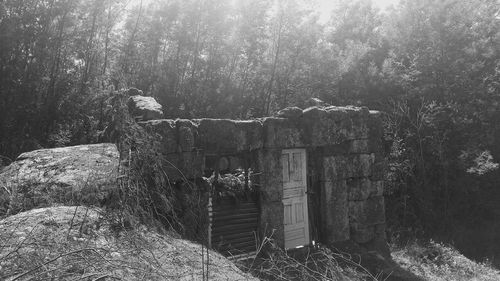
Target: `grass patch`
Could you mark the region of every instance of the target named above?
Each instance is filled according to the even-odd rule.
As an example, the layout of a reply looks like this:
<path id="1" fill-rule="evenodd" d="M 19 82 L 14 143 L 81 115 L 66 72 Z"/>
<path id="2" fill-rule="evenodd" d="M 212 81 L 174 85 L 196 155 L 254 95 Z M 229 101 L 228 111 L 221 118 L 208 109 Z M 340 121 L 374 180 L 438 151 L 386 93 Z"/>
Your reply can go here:
<path id="1" fill-rule="evenodd" d="M 403 247 L 399 247 L 393 246 L 391 250 L 392 257 L 401 267 L 426 280 L 443 280 L 468 281 L 473 280 L 490 281 L 495 281 L 500 280 L 500 271 L 499 271 L 486 262 L 482 263 L 473 261 L 467 258 L 450 246 L 432 241 L 425 243 L 413 242 L 408 244 Z"/>

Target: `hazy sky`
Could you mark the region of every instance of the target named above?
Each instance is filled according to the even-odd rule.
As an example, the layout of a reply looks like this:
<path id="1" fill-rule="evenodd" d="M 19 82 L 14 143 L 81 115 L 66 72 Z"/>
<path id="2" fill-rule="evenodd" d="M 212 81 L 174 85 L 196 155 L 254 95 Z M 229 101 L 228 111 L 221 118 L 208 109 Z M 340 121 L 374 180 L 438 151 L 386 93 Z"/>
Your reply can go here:
<path id="1" fill-rule="evenodd" d="M 399 1 L 397 0 L 372 0 L 372 2 L 376 4 L 378 6 L 383 9 L 392 4 L 395 4 Z M 317 0 L 323 8 L 330 9 L 333 7 L 336 1 L 334 0 Z"/>
<path id="2" fill-rule="evenodd" d="M 313 0 L 319 3 L 319 5 L 318 9 L 321 9 L 322 12 L 329 11 L 332 9 L 335 4 L 336 0 Z M 398 2 L 398 0 L 372 0 L 373 4 L 374 3 L 382 9 L 386 8 L 387 7 L 392 4 L 394 4 Z M 134 4 L 138 4 L 142 1 L 140 0 L 130 0 L 129 3 Z M 142 0 L 144 4 L 149 2 L 149 0 Z"/>
<path id="3" fill-rule="evenodd" d="M 330 17 L 331 11 L 334 7 L 337 1 L 338 0 L 303 0 L 303 1 L 309 5 L 313 5 L 317 9 L 321 16 L 320 21 L 324 22 Z M 395 5 L 399 0 L 372 0 L 372 2 L 382 10 L 383 10 L 391 5 Z M 151 0 L 129 0 L 129 8 L 142 2 L 147 5 Z M 241 1 L 246 1 L 244 0 L 232 0 L 236 2 Z"/>
<path id="4" fill-rule="evenodd" d="M 319 3 L 318 8 L 321 13 L 321 19 L 322 21 L 328 19 L 329 16 L 331 11 L 335 5 L 337 1 L 333 0 L 315 0 Z M 399 0 L 372 0 L 372 2 L 376 5 L 382 10 L 383 10 L 391 5 L 395 5 Z"/>

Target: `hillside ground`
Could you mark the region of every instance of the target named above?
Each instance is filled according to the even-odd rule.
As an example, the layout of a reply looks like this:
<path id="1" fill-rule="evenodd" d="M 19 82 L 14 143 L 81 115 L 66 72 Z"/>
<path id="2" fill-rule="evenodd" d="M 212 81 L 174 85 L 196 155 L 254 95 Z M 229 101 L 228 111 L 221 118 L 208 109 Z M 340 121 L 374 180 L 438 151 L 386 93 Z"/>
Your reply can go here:
<path id="1" fill-rule="evenodd" d="M 392 246 L 391 255 L 395 262 L 408 271 L 420 277 L 425 280 L 440 281 L 448 280 L 461 281 L 469 281 L 473 280 L 480 281 L 495 281 L 500 280 L 500 272 L 487 262 L 477 262 L 467 258 L 451 246 L 444 245 L 433 241 L 423 243 L 413 242 L 401 247 Z"/>

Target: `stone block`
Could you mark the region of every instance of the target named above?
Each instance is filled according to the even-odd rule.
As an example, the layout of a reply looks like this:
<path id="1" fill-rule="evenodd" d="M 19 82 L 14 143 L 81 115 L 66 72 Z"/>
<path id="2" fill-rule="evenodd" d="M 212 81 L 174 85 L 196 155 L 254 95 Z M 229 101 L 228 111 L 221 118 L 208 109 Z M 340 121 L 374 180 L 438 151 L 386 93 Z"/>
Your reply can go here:
<path id="1" fill-rule="evenodd" d="M 381 113 L 377 111 L 369 111 L 369 117 L 367 120 L 368 127 L 369 151 L 373 153 L 383 153 L 383 143 L 384 131 L 382 117 Z"/>
<path id="2" fill-rule="evenodd" d="M 246 151 L 258 149 L 262 147 L 263 140 L 262 135 L 262 124 L 256 120 L 238 121 L 226 119 L 200 119 L 198 128 L 199 136 L 199 147 L 201 147 L 210 153 L 226 153 Z"/>
<path id="3" fill-rule="evenodd" d="M 339 180 L 345 178 L 344 174 L 345 174 L 343 167 L 346 165 L 347 161 L 347 157 L 345 156 L 331 156 L 329 157 L 324 157 L 323 162 L 323 171 L 324 181 L 334 181 Z"/>
<path id="4" fill-rule="evenodd" d="M 383 224 L 379 224 L 375 225 L 375 234 L 376 238 L 385 241 L 386 239 L 386 225 L 384 222 Z"/>
<path id="5" fill-rule="evenodd" d="M 351 223 L 350 226 L 350 236 L 352 240 L 358 243 L 366 243 L 373 240 L 376 237 L 375 232 L 375 226 L 373 225 L 364 225 L 356 223 Z"/>
<path id="6" fill-rule="evenodd" d="M 371 179 L 375 181 L 384 180 L 387 169 L 387 159 L 380 153 L 374 153 L 373 156 L 373 163 L 371 169 L 372 169 L 371 174 Z"/>
<path id="7" fill-rule="evenodd" d="M 152 97 L 139 95 L 135 95 L 130 97 L 127 102 L 129 109 L 130 114 L 135 117 L 139 119 L 144 121 L 156 119 L 161 119 L 163 115 L 162 106 Z"/>
<path id="8" fill-rule="evenodd" d="M 374 225 L 374 237 L 366 243 L 363 243 L 363 247 L 368 251 L 374 251 L 380 254 L 384 257 L 390 260 L 391 256 L 390 250 L 387 243 L 386 234 L 385 232 L 386 226 L 385 224 Z"/>
<path id="9" fill-rule="evenodd" d="M 244 163 L 244 161 L 240 160 L 240 158 L 234 156 L 230 156 L 229 159 L 229 167 L 231 171 L 235 171 L 235 170 L 244 168 L 244 165 L 241 163 Z"/>
<path id="10" fill-rule="evenodd" d="M 384 187 L 384 181 L 372 181 L 367 178 L 353 178 L 347 180 L 348 190 L 348 197 L 350 201 L 361 201 L 366 200 L 370 197 L 381 196 L 383 195 Z"/>
<path id="11" fill-rule="evenodd" d="M 192 151 L 194 152 L 186 152 L 171 154 L 166 155 L 165 157 L 168 162 L 164 167 L 165 171 L 169 178 L 170 182 L 182 181 L 182 180 L 199 178 L 203 176 L 204 166 L 204 157 L 203 153 Z"/>
<path id="12" fill-rule="evenodd" d="M 227 157 L 220 157 L 218 161 L 217 166 L 219 170 L 220 171 L 224 171 L 229 169 L 229 158 Z"/>
<path id="13" fill-rule="evenodd" d="M 264 148 L 290 148 L 301 147 L 305 146 L 303 139 L 299 121 L 290 119 L 269 117 L 264 119 L 263 125 L 264 135 Z"/>
<path id="14" fill-rule="evenodd" d="M 364 226 L 385 223 L 385 215 L 384 196 L 376 196 L 363 201 L 349 201 L 349 220 L 351 224 L 356 223 Z"/>
<path id="15" fill-rule="evenodd" d="M 352 158 L 352 167 L 350 177 L 369 177 L 372 172 L 372 167 L 375 159 L 375 155 L 373 154 L 361 154 L 359 155 L 353 155 Z"/>
<path id="16" fill-rule="evenodd" d="M 386 253 L 387 249 L 385 234 L 385 225 L 384 223 L 372 225 L 364 225 L 356 223 L 351 223 L 351 239 L 358 243 L 362 244 L 366 247 L 367 246 L 368 250 L 378 250 L 383 251 L 380 253 Z"/>
<path id="17" fill-rule="evenodd" d="M 368 143 L 368 152 L 371 153 L 383 153 L 384 151 L 383 139 L 381 136 L 380 138 L 376 137 L 370 136 Z"/>
<path id="18" fill-rule="evenodd" d="M 204 162 L 204 157 L 203 153 L 194 151 L 192 152 L 183 152 L 182 155 L 181 162 L 180 162 L 183 173 L 188 176 L 192 179 L 197 178 L 199 178 L 203 176 L 204 166 L 205 160 Z"/>
<path id="19" fill-rule="evenodd" d="M 314 107 L 304 110 L 302 118 L 303 126 L 305 131 L 308 136 L 307 140 L 310 140 L 310 145 L 315 146 L 324 146 L 341 143 L 349 140 L 360 139 L 364 139 L 368 138 L 368 128 L 366 122 L 367 117 L 369 114 L 367 108 L 349 107 L 332 107 L 320 108 Z"/>
<path id="20" fill-rule="evenodd" d="M 166 119 L 161 119 L 159 120 L 152 120 L 139 123 L 147 132 L 155 136 L 158 141 L 159 141 L 160 145 L 159 149 L 163 154 L 176 153 L 178 148 L 177 139 L 177 131 L 175 121 Z"/>
<path id="21" fill-rule="evenodd" d="M 331 243 L 349 240 L 350 236 L 348 209 L 347 185 L 345 180 L 330 182 L 325 182 L 321 185 L 323 187 L 321 200 L 322 228 L 323 237 L 327 243 Z"/>
<path id="22" fill-rule="evenodd" d="M 334 181 L 342 179 L 353 178 L 367 177 L 371 175 L 372 171 L 372 166 L 374 161 L 375 155 L 373 154 L 356 154 L 358 155 L 337 156 L 325 157 L 323 161 L 323 173 L 325 181 Z"/>
<path id="23" fill-rule="evenodd" d="M 175 122 L 177 130 L 178 136 L 178 152 L 187 152 L 192 151 L 196 148 L 198 136 L 197 124 L 190 120 L 184 119 L 177 119 Z"/>
<path id="24" fill-rule="evenodd" d="M 349 152 L 349 153 L 356 154 L 369 154 L 370 152 L 370 144 L 368 139 L 358 139 L 350 141 Z"/>
<path id="25" fill-rule="evenodd" d="M 264 137 L 263 136 L 263 123 L 259 120 L 246 120 L 242 121 L 238 120 L 239 121 L 235 121 L 236 125 L 237 133 L 239 135 L 238 139 L 237 152 L 244 151 L 250 151 L 259 149 L 263 148 Z"/>
<path id="26" fill-rule="evenodd" d="M 200 138 L 198 146 L 203 147 L 206 151 L 210 153 L 229 152 L 233 152 L 237 151 L 237 147 L 238 137 L 236 130 L 236 125 L 233 120 L 221 119 L 200 119 L 199 122 L 198 130 Z"/>
<path id="27" fill-rule="evenodd" d="M 313 98 L 315 97 L 308 99 L 305 104 L 306 106 L 311 107 L 326 107 L 331 105 L 318 98 Z"/>
<path id="28" fill-rule="evenodd" d="M 346 154 L 346 152 L 350 151 L 352 145 L 351 141 L 346 141 L 339 144 L 337 144 L 326 146 L 318 147 L 317 149 L 321 151 L 321 157 L 338 156 L 342 156 Z"/>
<path id="29" fill-rule="evenodd" d="M 302 117 L 307 120 L 317 120 L 321 117 L 319 116 L 326 114 L 326 110 L 322 107 L 315 106 L 311 106 L 303 110 Z"/>
<path id="30" fill-rule="evenodd" d="M 298 117 L 302 116 L 302 109 L 301 109 L 297 107 L 287 107 L 287 108 L 280 110 L 276 115 L 277 117 L 288 118 L 292 118 L 290 119 L 296 118 L 300 118 Z"/>
<path id="31" fill-rule="evenodd" d="M 281 152 L 280 148 L 275 150 L 264 150 L 259 152 L 258 159 L 260 174 L 260 180 L 261 190 L 263 197 L 266 201 L 281 201 L 283 196 L 283 186 L 282 171 Z"/>
<path id="32" fill-rule="evenodd" d="M 282 200 L 282 192 L 278 190 L 278 185 L 268 185 L 262 190 L 261 191 L 261 196 L 262 200 L 268 201 L 271 202 L 277 202 Z"/>
<path id="33" fill-rule="evenodd" d="M 261 204 L 260 227 L 261 237 L 269 237 L 275 240 L 276 244 L 284 248 L 284 211 L 283 204 L 280 200 L 279 202 L 262 202 Z"/>

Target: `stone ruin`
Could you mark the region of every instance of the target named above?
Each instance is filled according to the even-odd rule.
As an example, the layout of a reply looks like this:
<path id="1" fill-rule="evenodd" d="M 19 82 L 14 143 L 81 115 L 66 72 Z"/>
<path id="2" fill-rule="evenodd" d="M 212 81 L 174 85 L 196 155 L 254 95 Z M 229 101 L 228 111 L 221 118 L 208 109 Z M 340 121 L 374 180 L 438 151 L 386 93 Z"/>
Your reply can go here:
<path id="1" fill-rule="evenodd" d="M 349 241 L 370 249 L 386 251 L 385 235 L 384 186 L 384 175 L 386 164 L 383 153 L 382 142 L 383 127 L 380 113 L 363 107 L 342 107 L 318 105 L 303 110 L 295 107 L 280 111 L 277 116 L 250 120 L 208 119 L 162 119 L 148 120 L 144 118 L 138 123 L 156 136 L 160 144 L 161 153 L 172 163 L 172 167 L 165 167 L 170 181 L 176 181 L 199 178 L 205 175 L 207 170 L 221 169 L 252 168 L 258 176 L 254 181 L 260 186 L 260 215 L 259 222 L 261 235 L 268 235 L 271 230 L 278 245 L 284 246 L 284 227 L 282 162 L 281 157 L 282 149 L 301 148 L 307 152 L 307 192 L 310 218 L 309 223 L 310 239 L 330 246 Z M 139 109 L 141 116 L 157 116 L 157 114 L 144 114 L 147 109 Z M 158 107 L 153 110 L 158 113 Z"/>

